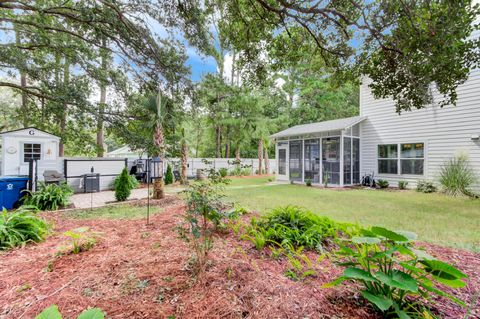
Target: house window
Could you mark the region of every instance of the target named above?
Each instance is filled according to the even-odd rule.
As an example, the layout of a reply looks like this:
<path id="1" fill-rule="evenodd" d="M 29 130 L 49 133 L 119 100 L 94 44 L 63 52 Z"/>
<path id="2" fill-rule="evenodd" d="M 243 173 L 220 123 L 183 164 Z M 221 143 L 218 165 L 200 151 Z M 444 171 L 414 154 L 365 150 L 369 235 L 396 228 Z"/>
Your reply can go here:
<path id="1" fill-rule="evenodd" d="M 398 174 L 398 144 L 388 144 L 384 145 L 378 145 L 378 170 L 379 174 Z"/>
<path id="2" fill-rule="evenodd" d="M 28 162 L 32 159 L 36 160 L 40 160 L 41 158 L 41 144 L 27 143 L 26 142 L 23 146 L 23 160 L 24 162 Z"/>
<path id="3" fill-rule="evenodd" d="M 378 145 L 378 174 L 391 174 L 414 175 L 423 175 L 424 171 L 424 143 L 407 143 L 403 144 L 390 144 Z"/>
<path id="4" fill-rule="evenodd" d="M 424 143 L 411 143 L 409 144 L 401 144 L 401 174 L 423 175 L 424 167 Z"/>

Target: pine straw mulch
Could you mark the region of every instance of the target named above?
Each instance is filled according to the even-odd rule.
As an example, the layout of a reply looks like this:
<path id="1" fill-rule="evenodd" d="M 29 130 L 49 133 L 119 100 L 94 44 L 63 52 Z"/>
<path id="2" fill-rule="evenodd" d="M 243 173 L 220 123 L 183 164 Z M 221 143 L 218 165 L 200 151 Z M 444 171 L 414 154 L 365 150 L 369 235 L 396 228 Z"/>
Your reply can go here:
<path id="1" fill-rule="evenodd" d="M 146 226 L 144 220 L 79 220 L 67 219 L 60 213 L 47 215 L 55 224 L 55 233 L 44 242 L 0 254 L 0 318 L 33 318 L 43 309 L 52 304 L 58 305 L 65 318 L 75 318 L 78 313 L 89 307 L 98 307 L 106 312 L 108 318 L 167 318 L 172 315 L 176 318 L 377 318 L 372 309 L 358 295 L 351 284 L 331 289 L 322 289 L 321 285 L 330 281 L 340 274 L 341 270 L 326 259 L 317 265 L 317 276 L 296 283 L 283 275 L 287 265 L 285 260 L 277 261 L 251 248 L 251 244 L 239 240 L 232 234 L 220 235 L 216 240 L 210 257 L 212 262 L 201 280 L 196 281 L 192 278 L 189 266 L 190 253 L 175 231 L 184 208 L 180 202 L 170 200 L 163 213 L 152 216 L 152 224 Z M 470 276 L 469 286 L 455 293 L 463 300 L 469 301 L 480 287 L 478 272 L 480 268 L 480 254 L 428 245 L 429 252 L 455 264 Z M 76 255 L 68 255 L 57 258 L 53 265 L 53 271 L 45 271 L 59 245 L 66 243 L 62 232 L 85 225 L 103 234 L 97 245 L 90 250 Z M 442 299 L 438 299 L 437 308 L 443 316 L 450 318 L 462 318 L 466 310 Z M 473 317 L 480 316 L 478 306 L 473 312 Z"/>

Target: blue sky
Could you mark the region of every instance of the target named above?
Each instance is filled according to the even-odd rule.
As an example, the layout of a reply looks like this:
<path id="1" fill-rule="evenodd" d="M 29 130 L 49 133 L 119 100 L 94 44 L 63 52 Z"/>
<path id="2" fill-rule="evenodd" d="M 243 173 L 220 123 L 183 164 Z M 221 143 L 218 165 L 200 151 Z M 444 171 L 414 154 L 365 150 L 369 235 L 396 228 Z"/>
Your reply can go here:
<path id="1" fill-rule="evenodd" d="M 192 48 L 187 48 L 187 54 L 189 57 L 187 61 L 187 65 L 191 68 L 191 79 L 196 82 L 201 81 L 202 76 L 208 73 L 216 73 L 217 69 L 216 63 L 214 59 L 210 57 L 206 58 L 201 56 Z"/>

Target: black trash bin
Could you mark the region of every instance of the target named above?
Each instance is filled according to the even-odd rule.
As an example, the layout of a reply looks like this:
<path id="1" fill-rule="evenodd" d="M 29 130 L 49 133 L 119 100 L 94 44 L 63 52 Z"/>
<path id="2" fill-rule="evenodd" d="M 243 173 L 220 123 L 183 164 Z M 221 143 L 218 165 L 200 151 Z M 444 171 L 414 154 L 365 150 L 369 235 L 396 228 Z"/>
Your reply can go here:
<path id="1" fill-rule="evenodd" d="M 96 173 L 92 174 L 87 174 L 83 175 L 84 180 L 83 182 L 84 188 L 84 192 L 87 193 L 99 192 L 100 190 L 100 175 L 99 173 Z"/>

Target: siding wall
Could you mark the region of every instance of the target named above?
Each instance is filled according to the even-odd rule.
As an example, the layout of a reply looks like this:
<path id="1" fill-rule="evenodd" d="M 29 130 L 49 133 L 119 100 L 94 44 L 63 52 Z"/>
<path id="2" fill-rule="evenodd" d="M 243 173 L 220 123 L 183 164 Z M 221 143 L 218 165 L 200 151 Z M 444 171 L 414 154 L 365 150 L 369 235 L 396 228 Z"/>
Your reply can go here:
<path id="1" fill-rule="evenodd" d="M 480 141 L 475 141 L 470 138 L 474 134 L 480 134 L 480 70 L 476 69 L 472 71 L 467 82 L 460 86 L 457 91 L 458 95 L 457 106 L 447 106 L 443 108 L 433 105 L 421 110 L 415 110 L 398 115 L 395 111 L 395 102 L 390 99 L 374 99 L 366 82 L 360 86 L 360 114 L 368 117 L 361 125 L 361 174 L 375 172 L 376 177 L 389 180 L 393 186 L 400 180 L 409 180 L 409 187 L 414 187 L 417 180 L 426 179 L 437 182 L 440 168 L 445 161 L 459 153 L 465 153 L 469 155 L 471 164 L 480 179 Z M 425 157 L 424 176 L 378 175 L 377 162 L 377 144 L 401 143 L 425 142 Z M 474 187 L 480 192 L 480 183 Z"/>

